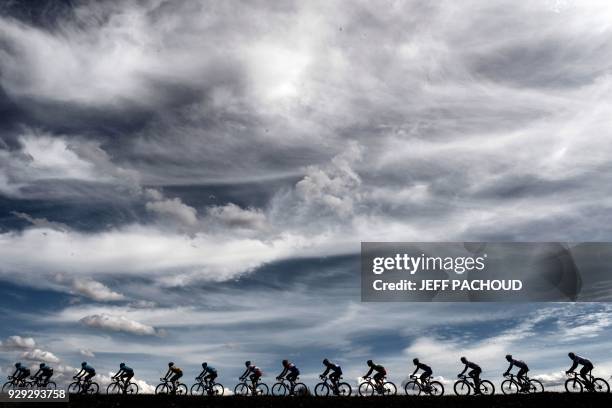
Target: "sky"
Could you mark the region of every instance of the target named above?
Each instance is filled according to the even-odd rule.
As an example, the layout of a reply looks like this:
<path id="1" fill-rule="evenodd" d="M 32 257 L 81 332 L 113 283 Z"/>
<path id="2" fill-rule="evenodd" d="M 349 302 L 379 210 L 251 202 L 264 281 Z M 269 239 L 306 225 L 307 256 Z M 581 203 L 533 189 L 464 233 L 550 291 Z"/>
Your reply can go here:
<path id="1" fill-rule="evenodd" d="M 483 366 L 484 376 L 499 384 L 508 351 L 529 364 L 532 373 L 550 386 L 559 385 L 569 364 L 568 350 L 593 360 L 598 376 L 611 375 L 612 305 L 604 303 L 362 303 L 360 299 L 360 241 L 611 241 L 612 130 L 612 4 L 608 1 L 545 0 L 533 2 L 497 1 L 350 1 L 269 2 L 209 1 L 8 1 L 0 5 L 0 374 L 9 374 L 15 361 L 52 364 L 59 383 L 68 381 L 82 360 L 94 365 L 103 384 L 122 361 L 134 368 L 140 387 L 149 392 L 172 360 L 185 371 L 188 384 L 206 360 L 220 371 L 219 381 L 232 390 L 248 358 L 262 368 L 270 385 L 284 357 L 295 362 L 307 384 L 315 385 L 324 356 L 342 365 L 346 378 L 355 385 L 369 358 L 388 367 L 389 378 L 399 384 L 413 371 L 412 357 L 420 357 L 447 385 L 462 368 L 458 358 L 463 355 Z"/>

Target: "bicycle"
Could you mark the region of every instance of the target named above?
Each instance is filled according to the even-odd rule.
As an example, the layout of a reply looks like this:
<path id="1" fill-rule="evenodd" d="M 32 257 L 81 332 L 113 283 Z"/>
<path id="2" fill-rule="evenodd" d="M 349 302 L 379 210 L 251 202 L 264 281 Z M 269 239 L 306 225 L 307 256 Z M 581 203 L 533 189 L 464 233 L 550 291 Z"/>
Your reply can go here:
<path id="1" fill-rule="evenodd" d="M 57 388 L 56 383 L 52 381 L 43 381 L 41 377 L 31 377 L 29 378 L 34 381 L 28 381 L 27 383 L 27 387 L 30 388 L 47 389 L 51 389 L 53 390 Z"/>
<path id="2" fill-rule="evenodd" d="M 297 376 L 294 382 L 285 378 L 277 378 L 278 382 L 272 386 L 272 394 L 275 396 L 283 396 L 287 395 L 294 396 L 304 396 L 308 394 L 308 390 L 305 384 L 295 381 L 299 380 Z"/>
<path id="3" fill-rule="evenodd" d="M 396 395 L 397 389 L 394 383 L 387 381 L 385 381 L 386 377 L 383 377 L 383 381 L 382 384 L 378 384 L 375 380 L 369 377 L 365 377 L 363 382 L 359 385 L 358 392 L 360 396 L 372 396 L 376 395 L 385 396 L 389 396 Z"/>
<path id="4" fill-rule="evenodd" d="M 182 383 L 177 380 L 176 385 L 168 379 L 164 378 L 160 378 L 161 382 L 155 389 L 155 394 L 162 394 L 183 395 L 187 395 L 188 391 L 187 386 L 183 383 Z"/>
<path id="5" fill-rule="evenodd" d="M 213 381 L 205 380 L 200 377 L 196 377 L 195 379 L 197 382 L 191 387 L 190 391 L 191 395 L 195 395 L 200 396 L 204 395 L 213 396 L 223 396 L 225 390 L 222 384 Z"/>
<path id="6" fill-rule="evenodd" d="M 91 381 L 91 379 L 85 380 L 82 378 L 72 377 L 76 380 L 68 386 L 68 393 L 71 394 L 90 394 L 88 395 L 98 394 L 99 390 L 99 385 L 95 382 Z"/>
<path id="7" fill-rule="evenodd" d="M 574 372 L 566 374 L 574 378 L 568 378 L 565 383 L 565 388 L 567 392 L 572 393 L 582 393 L 585 387 L 589 392 L 610 393 L 610 387 L 607 381 L 602 378 L 597 378 L 593 377 L 590 370 L 587 375 L 592 386 L 592 387 L 587 386 L 587 385 L 582 378 L 578 376 L 578 373 Z"/>
<path id="8" fill-rule="evenodd" d="M 244 378 L 238 378 L 241 382 L 235 386 L 234 391 L 234 395 L 245 396 L 251 395 L 256 396 L 265 396 L 269 394 L 269 389 L 267 385 L 258 379 L 254 386 L 250 380 L 248 381 Z"/>
<path id="9" fill-rule="evenodd" d="M 7 379 L 10 380 L 6 382 L 2 387 L 2 393 L 6 393 L 7 391 L 11 389 L 24 388 L 29 388 L 30 383 L 29 383 L 25 381 L 27 380 L 23 379 L 18 380 L 12 376 L 8 376 Z"/>
<path id="10" fill-rule="evenodd" d="M 139 389 L 137 384 L 133 382 L 126 382 L 120 378 L 116 377 L 112 377 L 113 382 L 108 385 L 106 391 L 107 395 L 116 394 L 127 394 L 134 395 L 138 394 Z"/>
<path id="11" fill-rule="evenodd" d="M 454 391 L 456 395 L 460 396 L 469 395 L 476 389 L 475 387 L 473 378 L 465 375 L 461 375 L 459 380 L 456 381 L 454 385 Z M 487 380 L 480 380 L 479 390 L 481 395 L 490 395 L 494 394 L 495 390 L 493 383 Z"/>
<path id="12" fill-rule="evenodd" d="M 418 396 L 422 393 L 433 396 L 442 396 L 444 393 L 444 388 L 443 384 L 438 381 L 431 381 L 433 377 L 429 377 L 422 383 L 419 376 L 411 375 L 410 377 L 412 380 L 406 383 L 404 388 L 406 395 L 414 396 Z"/>
<path id="13" fill-rule="evenodd" d="M 539 380 L 531 379 L 525 375 L 523 380 L 521 381 L 518 377 L 513 374 L 510 374 L 505 377 L 510 377 L 501 383 L 501 388 L 502 392 L 506 395 L 522 393 L 535 393 L 544 392 L 544 386 Z"/>
<path id="14" fill-rule="evenodd" d="M 339 381 L 343 377 L 341 376 L 338 377 L 338 381 L 334 384 L 329 377 L 325 376 L 319 376 L 323 381 L 315 385 L 314 391 L 316 396 L 328 396 L 331 390 L 334 395 L 340 396 L 344 396 L 349 397 L 352 393 L 352 387 L 348 383 Z"/>

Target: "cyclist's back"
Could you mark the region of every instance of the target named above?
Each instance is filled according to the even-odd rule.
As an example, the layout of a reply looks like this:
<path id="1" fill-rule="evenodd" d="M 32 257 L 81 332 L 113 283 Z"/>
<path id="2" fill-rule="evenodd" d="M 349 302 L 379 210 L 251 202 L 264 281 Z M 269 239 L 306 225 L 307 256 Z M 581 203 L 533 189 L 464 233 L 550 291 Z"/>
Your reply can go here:
<path id="1" fill-rule="evenodd" d="M 588 387 L 591 389 L 592 385 L 587 375 L 592 371 L 594 367 L 590 360 L 584 358 L 577 355 L 571 352 L 567 355 L 572 361 L 572 365 L 568 371 L 565 372 L 568 374 L 572 373 L 576 369 L 578 365 L 583 365 L 582 369 L 580 370 L 580 374 L 583 379 Z"/>
<path id="2" fill-rule="evenodd" d="M 413 363 L 416 367 L 412 375 L 414 376 L 419 370 L 423 371 L 420 377 L 421 382 L 425 383 L 428 379 L 433 373 L 431 367 L 421 362 L 418 358 L 414 358 Z"/>
<path id="3" fill-rule="evenodd" d="M 362 377 L 366 378 L 370 376 L 375 370 L 376 372 L 372 378 L 380 385 L 382 381 L 387 374 L 387 372 L 383 365 L 373 363 L 373 361 L 368 359 L 367 364 L 369 367 L 369 371 Z"/>

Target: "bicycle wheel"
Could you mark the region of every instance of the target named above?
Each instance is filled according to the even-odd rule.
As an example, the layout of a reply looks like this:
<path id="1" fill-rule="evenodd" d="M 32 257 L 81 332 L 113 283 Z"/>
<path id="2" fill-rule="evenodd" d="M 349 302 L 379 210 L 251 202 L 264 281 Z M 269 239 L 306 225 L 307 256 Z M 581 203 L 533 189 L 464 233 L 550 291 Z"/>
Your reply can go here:
<path id="1" fill-rule="evenodd" d="M 375 392 L 375 388 L 373 384 L 371 382 L 367 381 L 363 382 L 359 385 L 358 392 L 360 396 L 373 396 Z"/>
<path id="2" fill-rule="evenodd" d="M 288 392 L 287 386 L 284 383 L 280 382 L 276 382 L 272 387 L 272 395 L 277 396 L 285 396 Z"/>
<path id="3" fill-rule="evenodd" d="M 69 385 L 67 390 L 69 394 L 79 394 L 81 391 L 81 386 L 80 382 L 76 381 Z"/>
<path id="4" fill-rule="evenodd" d="M 405 385 L 404 389 L 406 395 L 411 396 L 417 396 L 421 394 L 421 388 L 419 384 L 415 381 L 410 381 Z"/>
<path id="5" fill-rule="evenodd" d="M 155 392 L 155 394 L 169 394 L 170 390 L 170 386 L 166 383 L 161 383 L 156 387 Z"/>
<path id="6" fill-rule="evenodd" d="M 87 388 L 86 393 L 90 395 L 97 394 L 99 393 L 99 385 L 95 382 L 91 382 Z"/>
<path id="7" fill-rule="evenodd" d="M 514 394 L 518 394 L 520 387 L 515 381 L 508 379 L 501 383 L 501 389 L 503 394 L 508 395 Z"/>
<path id="8" fill-rule="evenodd" d="M 346 397 L 351 396 L 352 392 L 352 388 L 349 383 L 343 382 L 338 384 L 338 395 Z"/>
<path id="9" fill-rule="evenodd" d="M 109 384 L 106 390 L 106 393 L 110 395 L 111 394 L 119 394 L 123 392 L 121 384 L 117 383 L 119 382 L 114 382 L 110 384 Z"/>
<path id="10" fill-rule="evenodd" d="M 57 387 L 56 383 L 52 381 L 50 381 L 46 384 L 45 388 L 51 390 L 55 390 Z"/>
<path id="11" fill-rule="evenodd" d="M 133 395 L 134 395 L 138 394 L 139 390 L 139 388 L 137 384 L 133 382 L 130 382 L 127 387 L 126 392 L 126 394 Z"/>
<path id="12" fill-rule="evenodd" d="M 383 390 L 384 390 L 383 394 L 386 396 L 393 396 L 397 394 L 397 388 L 393 382 L 384 382 L 383 385 Z"/>
<path id="13" fill-rule="evenodd" d="M 307 386 L 303 383 L 296 383 L 294 386 L 293 391 L 293 395 L 299 397 L 308 395 L 308 390 Z"/>
<path id="14" fill-rule="evenodd" d="M 261 396 L 266 396 L 269 394 L 269 390 L 268 386 L 264 383 L 258 383 L 256 387 L 256 394 L 254 395 Z"/>
<path id="15" fill-rule="evenodd" d="M 218 383 L 216 383 L 212 385 L 211 397 L 212 396 L 223 396 L 225 390 L 222 384 Z"/>
<path id="16" fill-rule="evenodd" d="M 14 385 L 14 383 L 10 381 L 7 381 L 2 387 L 2 393 L 6 393 L 9 390 L 15 388 Z"/>
<path id="17" fill-rule="evenodd" d="M 454 391 L 456 395 L 461 396 L 465 396 L 470 395 L 471 391 L 471 386 L 467 380 L 459 380 L 455 382 L 454 387 Z"/>
<path id="18" fill-rule="evenodd" d="M 430 392 L 429 390 L 430 395 L 435 396 L 442 396 L 444 393 L 444 388 L 443 384 L 437 381 L 431 381 L 429 385 L 430 385 Z"/>
<path id="19" fill-rule="evenodd" d="M 178 385 L 177 383 L 176 389 L 175 391 L 176 395 L 186 395 L 188 394 L 188 390 L 186 385 L 183 383 L 179 383 Z"/>
<path id="20" fill-rule="evenodd" d="M 482 395 L 493 395 L 495 392 L 495 388 L 492 382 L 491 382 L 487 380 L 482 380 L 479 385 L 480 391 Z"/>
<path id="21" fill-rule="evenodd" d="M 582 393 L 583 391 L 583 386 L 581 382 L 575 378 L 569 378 L 565 383 L 565 388 L 567 392 L 572 393 Z"/>
<path id="22" fill-rule="evenodd" d="M 532 393 L 539 393 L 544 392 L 544 387 L 542 383 L 538 380 L 530 379 L 529 382 L 529 392 Z"/>
<path id="23" fill-rule="evenodd" d="M 199 396 L 203 395 L 205 390 L 205 386 L 201 383 L 197 383 L 193 384 L 190 390 L 190 394 L 195 396 Z"/>
<path id="24" fill-rule="evenodd" d="M 242 396 L 246 396 L 249 395 L 250 391 L 250 387 L 245 383 L 240 383 L 236 385 L 234 389 L 234 395 Z"/>
<path id="25" fill-rule="evenodd" d="M 595 378 L 593 381 L 594 391 L 598 393 L 609 393 L 610 391 L 610 387 L 608 383 L 604 379 L 600 378 Z"/>
<path id="26" fill-rule="evenodd" d="M 326 383 L 322 382 L 315 385 L 314 392 L 316 396 L 322 396 L 324 397 L 329 395 L 330 390 Z"/>

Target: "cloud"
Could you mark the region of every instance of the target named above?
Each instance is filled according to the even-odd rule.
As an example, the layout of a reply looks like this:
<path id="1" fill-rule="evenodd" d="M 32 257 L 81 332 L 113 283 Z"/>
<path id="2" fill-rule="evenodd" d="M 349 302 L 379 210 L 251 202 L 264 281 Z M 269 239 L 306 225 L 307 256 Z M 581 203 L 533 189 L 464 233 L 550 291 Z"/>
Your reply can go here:
<path id="1" fill-rule="evenodd" d="M 146 203 L 146 209 L 156 213 L 161 216 L 170 216 L 187 225 L 194 225 L 197 221 L 197 213 L 196 209 L 185 204 L 178 198 L 171 199 L 168 199 Z"/>
<path id="2" fill-rule="evenodd" d="M 22 349 L 32 349 L 37 345 L 34 339 L 30 337 L 24 337 L 17 335 L 13 335 L 5 339 L 4 342 L 0 342 L 0 348 L 7 350 Z"/>
<path id="3" fill-rule="evenodd" d="M 39 362 L 41 361 L 51 363 L 59 363 L 60 359 L 50 352 L 36 348 L 31 350 L 23 352 L 20 357 L 27 360 Z"/>
<path id="4" fill-rule="evenodd" d="M 108 331 L 123 332 L 139 335 L 158 335 L 159 333 L 154 327 L 132 320 L 127 319 L 123 316 L 114 316 L 106 314 L 98 314 L 96 315 L 91 315 L 83 317 L 80 321 L 83 325 L 90 327 Z"/>
<path id="5" fill-rule="evenodd" d="M 72 289 L 77 293 L 85 296 L 97 301 L 115 301 L 122 300 L 126 297 L 120 293 L 113 291 L 102 283 L 92 280 L 86 280 L 78 279 L 73 282 Z"/>
<path id="6" fill-rule="evenodd" d="M 250 229 L 253 230 L 260 230 L 266 228 L 266 215 L 261 210 L 253 208 L 244 209 L 232 203 L 222 206 L 213 206 L 208 208 L 207 214 L 210 219 L 218 221 L 230 227 Z"/>
<path id="7" fill-rule="evenodd" d="M 80 349 L 79 352 L 79 354 L 85 357 L 94 358 L 95 356 L 95 355 L 91 350 L 87 349 Z"/>

